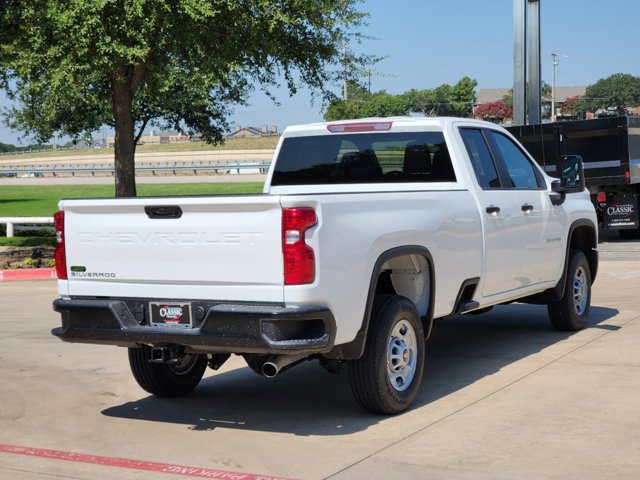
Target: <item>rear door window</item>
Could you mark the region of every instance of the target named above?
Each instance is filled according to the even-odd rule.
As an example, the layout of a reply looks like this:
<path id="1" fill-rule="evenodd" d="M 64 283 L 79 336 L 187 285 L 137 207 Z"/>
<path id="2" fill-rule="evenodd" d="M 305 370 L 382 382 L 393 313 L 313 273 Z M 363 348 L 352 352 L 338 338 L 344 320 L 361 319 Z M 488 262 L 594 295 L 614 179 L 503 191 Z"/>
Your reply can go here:
<path id="1" fill-rule="evenodd" d="M 481 188 L 486 189 L 501 188 L 502 186 L 498 176 L 497 170 L 492 157 L 481 130 L 469 128 L 462 128 L 460 132 L 471 161 L 476 177 Z"/>

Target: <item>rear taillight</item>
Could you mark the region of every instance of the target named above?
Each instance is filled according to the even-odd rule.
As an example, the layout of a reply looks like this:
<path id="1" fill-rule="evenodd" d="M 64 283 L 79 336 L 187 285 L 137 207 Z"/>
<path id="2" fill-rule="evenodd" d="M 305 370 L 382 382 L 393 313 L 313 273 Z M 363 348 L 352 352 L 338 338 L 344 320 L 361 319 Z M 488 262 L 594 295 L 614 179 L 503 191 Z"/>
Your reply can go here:
<path id="1" fill-rule="evenodd" d="M 305 232 L 317 223 L 317 219 L 314 208 L 304 208 L 287 208 L 283 209 L 282 225 L 282 240 L 284 264 L 284 281 L 285 285 L 299 285 L 312 283 L 315 278 L 315 257 L 313 249 L 305 243 Z"/>
<path id="2" fill-rule="evenodd" d="M 607 196 L 605 192 L 598 192 L 596 196 L 596 201 L 599 203 L 605 203 L 607 198 Z"/>
<path id="3" fill-rule="evenodd" d="M 55 261 L 56 272 L 58 279 L 66 280 L 67 278 L 65 243 L 64 230 L 64 211 L 59 211 L 54 214 L 54 225 L 56 232 Z"/>

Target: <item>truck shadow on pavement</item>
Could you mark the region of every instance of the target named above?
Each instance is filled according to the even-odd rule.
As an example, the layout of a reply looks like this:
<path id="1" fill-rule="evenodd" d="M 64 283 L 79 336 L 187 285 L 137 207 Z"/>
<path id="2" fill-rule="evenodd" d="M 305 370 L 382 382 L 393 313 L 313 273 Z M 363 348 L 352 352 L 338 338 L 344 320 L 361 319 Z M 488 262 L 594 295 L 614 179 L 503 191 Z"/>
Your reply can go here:
<path id="1" fill-rule="evenodd" d="M 306 362 L 271 379 L 259 376 L 246 367 L 208 375 L 191 394 L 177 398 L 159 398 L 151 396 L 106 409 L 102 414 L 113 417 L 185 425 L 193 431 L 210 431 L 219 428 L 286 433 L 300 436 L 317 435 L 341 435 L 362 431 L 380 422 L 384 417 L 367 414 L 360 409 L 351 395 L 346 368 L 338 375 L 330 375 L 315 362 Z M 518 304 L 498 307 L 480 316 L 470 315 L 456 317 L 436 323 L 432 336 L 427 343 L 427 355 L 423 383 L 412 410 L 423 408 L 508 366 L 570 337 L 573 332 L 557 332 L 551 328 L 544 306 Z M 620 328 L 598 325 L 619 313 L 614 309 L 592 306 L 590 323 L 587 328 Z"/>

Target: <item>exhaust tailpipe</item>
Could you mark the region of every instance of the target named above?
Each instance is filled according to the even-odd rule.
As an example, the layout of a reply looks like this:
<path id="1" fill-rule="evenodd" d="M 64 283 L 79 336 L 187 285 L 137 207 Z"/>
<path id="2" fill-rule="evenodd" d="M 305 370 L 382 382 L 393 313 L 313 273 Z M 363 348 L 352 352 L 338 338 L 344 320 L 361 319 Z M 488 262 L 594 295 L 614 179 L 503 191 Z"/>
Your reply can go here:
<path id="1" fill-rule="evenodd" d="M 262 374 L 268 378 L 273 378 L 279 373 L 291 367 L 304 360 L 308 357 L 308 354 L 282 354 L 280 355 L 272 355 L 262 366 Z"/>

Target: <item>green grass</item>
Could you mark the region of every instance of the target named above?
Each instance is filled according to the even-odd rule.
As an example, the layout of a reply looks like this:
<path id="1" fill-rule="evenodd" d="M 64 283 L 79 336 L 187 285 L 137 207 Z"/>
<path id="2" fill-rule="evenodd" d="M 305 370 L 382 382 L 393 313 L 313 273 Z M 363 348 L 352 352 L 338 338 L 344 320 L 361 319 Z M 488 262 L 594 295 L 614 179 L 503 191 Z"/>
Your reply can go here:
<path id="1" fill-rule="evenodd" d="M 263 149 L 274 150 L 280 137 L 276 136 L 268 137 L 229 139 L 220 145 L 212 145 L 205 142 L 186 142 L 159 144 L 139 145 L 136 149 L 136 153 L 169 152 L 201 151 L 216 150 L 242 150 Z M 41 159 L 45 160 L 51 157 L 72 157 L 88 155 L 100 155 L 113 154 L 113 148 L 101 148 L 99 149 L 67 150 L 61 151 L 50 151 L 38 153 L 32 153 L 26 152 L 22 154 L 0 155 L 0 161 L 6 160 Z"/>
<path id="2" fill-rule="evenodd" d="M 12 238 L 4 237 L 0 237 L 0 246 L 24 247 L 37 246 L 37 247 L 44 246 L 55 246 L 56 238 L 48 237 L 10 237 Z"/>
<path id="3" fill-rule="evenodd" d="M 87 198 L 114 197 L 114 185 L 68 185 L 64 186 L 48 185 L 11 186 L 3 184 L 0 188 L 0 217 L 52 216 L 58 209 L 57 205 L 59 200 L 63 198 Z M 191 184 L 141 184 L 137 186 L 139 196 L 209 195 L 259 193 L 262 191 L 263 183 L 195 183 Z"/>

